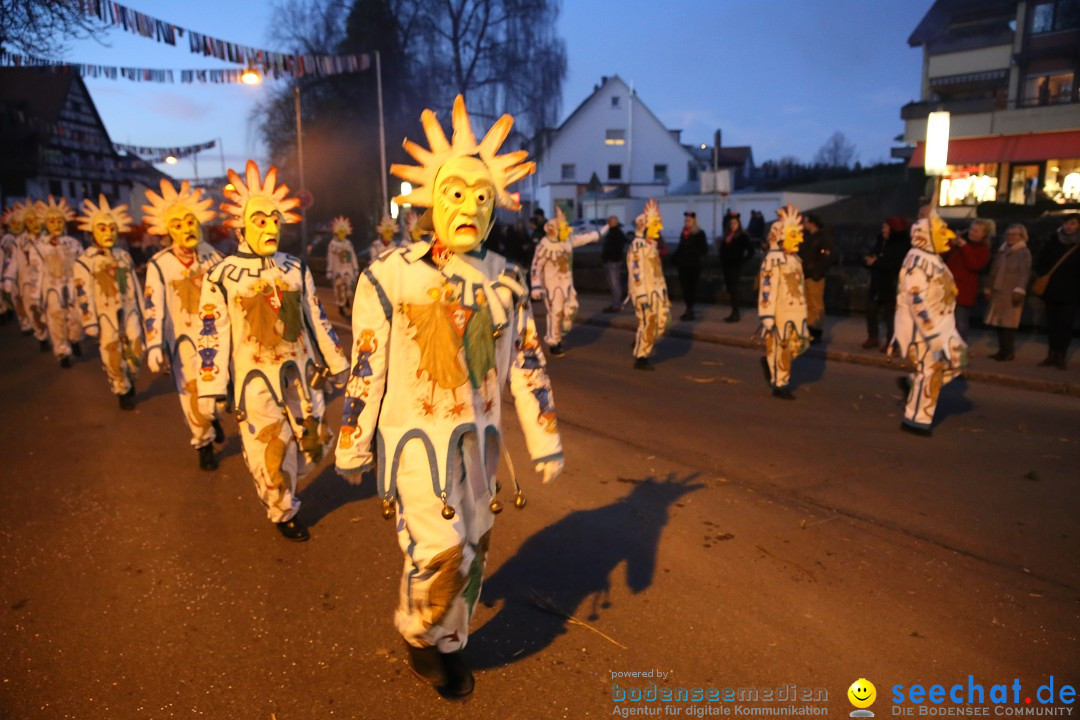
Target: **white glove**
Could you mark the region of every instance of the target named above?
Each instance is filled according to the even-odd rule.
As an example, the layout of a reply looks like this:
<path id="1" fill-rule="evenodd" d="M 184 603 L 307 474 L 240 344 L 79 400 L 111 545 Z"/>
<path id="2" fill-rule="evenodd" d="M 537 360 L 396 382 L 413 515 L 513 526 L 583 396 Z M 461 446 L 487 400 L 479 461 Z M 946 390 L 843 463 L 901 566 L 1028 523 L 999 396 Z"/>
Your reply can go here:
<path id="1" fill-rule="evenodd" d="M 560 475 L 564 467 L 564 463 L 563 459 L 559 458 L 538 463 L 534 467 L 535 471 L 542 474 L 542 483 L 547 484 L 551 482 Z"/>
<path id="2" fill-rule="evenodd" d="M 86 327 L 84 329 L 85 334 L 87 337 L 96 338 L 99 336 L 99 329 L 98 325 L 94 324 Z"/>
<path id="3" fill-rule="evenodd" d="M 148 351 L 147 358 L 147 366 L 150 371 L 154 373 L 161 373 L 164 369 L 164 359 L 162 351 L 160 347 L 153 347 Z"/>

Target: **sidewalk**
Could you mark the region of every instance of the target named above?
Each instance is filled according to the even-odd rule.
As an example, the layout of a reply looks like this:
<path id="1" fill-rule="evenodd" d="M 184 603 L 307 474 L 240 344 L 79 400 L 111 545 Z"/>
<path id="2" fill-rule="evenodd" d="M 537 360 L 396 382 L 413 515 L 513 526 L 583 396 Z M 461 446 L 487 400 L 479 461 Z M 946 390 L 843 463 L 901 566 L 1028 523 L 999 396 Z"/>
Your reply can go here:
<path id="1" fill-rule="evenodd" d="M 1045 335 L 1017 332 L 1016 360 L 1001 364 L 988 357 L 997 350 L 996 333 L 991 330 L 972 329 L 969 340 L 969 365 L 963 374 L 968 380 L 1044 392 L 1080 397 L 1080 359 L 1073 343 L 1070 368 L 1066 371 L 1036 366 L 1047 354 Z M 728 324 L 722 321 L 731 309 L 729 305 L 698 305 L 695 310 L 698 320 L 691 322 L 678 321 L 685 308 L 680 301 L 672 306 L 673 324 L 668 330 L 669 336 L 738 347 L 755 348 L 761 347 L 753 336 L 758 326 L 757 315 L 753 308 L 744 308 L 740 322 Z M 824 342 L 809 348 L 807 355 L 834 361 L 879 367 L 899 371 L 897 359 L 891 360 L 878 350 L 865 350 L 861 346 L 866 337 L 865 319 L 862 315 L 847 317 L 827 316 Z M 604 314 L 601 309 L 610 302 L 607 295 L 579 295 L 581 307 L 578 316 L 580 323 L 636 331 L 636 317 L 627 305 L 619 314 Z"/>

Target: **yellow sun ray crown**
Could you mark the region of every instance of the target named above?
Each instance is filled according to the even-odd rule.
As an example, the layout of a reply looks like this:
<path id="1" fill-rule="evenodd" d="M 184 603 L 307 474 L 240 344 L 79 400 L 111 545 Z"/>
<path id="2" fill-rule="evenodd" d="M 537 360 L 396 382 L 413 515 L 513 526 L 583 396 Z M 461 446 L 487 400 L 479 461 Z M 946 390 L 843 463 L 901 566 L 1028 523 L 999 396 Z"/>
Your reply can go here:
<path id="1" fill-rule="evenodd" d="M 635 220 L 635 225 L 640 220 L 644 225 L 644 230 L 647 232 L 649 228 L 654 228 L 657 233 L 663 229 L 662 222 L 662 216 L 660 212 L 658 203 L 655 198 L 650 198 L 646 203 L 642 212 Z"/>
<path id="2" fill-rule="evenodd" d="M 76 216 L 74 211 L 68 203 L 65 197 L 61 197 L 58 202 L 54 196 L 49 194 L 47 203 L 44 203 L 45 207 L 43 216 L 48 217 L 54 215 L 59 215 L 66 222 L 70 222 L 74 220 Z"/>
<path id="3" fill-rule="evenodd" d="M 392 230 L 395 234 L 399 229 L 398 223 L 389 215 L 385 214 L 376 227 L 376 231 L 380 236 L 387 230 Z"/>
<path id="4" fill-rule="evenodd" d="M 404 225 L 406 233 L 414 242 L 422 239 L 424 232 L 419 223 L 419 216 L 415 211 L 410 209 L 406 213 L 404 219 Z"/>
<path id="5" fill-rule="evenodd" d="M 783 248 L 791 248 L 790 252 L 794 251 L 803 240 L 802 217 L 795 205 L 789 203 L 785 208 L 779 208 L 777 212 L 778 218 L 777 222 L 779 235 L 778 242 Z"/>
<path id="6" fill-rule="evenodd" d="M 350 236 L 353 231 L 351 221 L 346 217 L 342 215 L 334 217 L 331 222 L 330 227 L 331 234 L 336 235 L 339 230 L 344 229 L 346 236 Z"/>
<path id="7" fill-rule="evenodd" d="M 24 219 L 26 207 L 22 201 L 15 201 L 5 210 L 0 221 L 6 224 L 13 223 L 21 223 Z"/>
<path id="8" fill-rule="evenodd" d="M 470 122 L 463 96 L 459 94 L 455 99 L 452 116 L 453 138 L 449 142 L 433 110 L 427 109 L 422 112 L 421 121 L 431 150 L 426 149 L 406 139 L 403 144 L 404 148 L 420 165 L 393 164 L 389 170 L 392 174 L 412 184 L 413 190 L 407 194 L 395 196 L 394 202 L 400 205 L 407 204 L 428 208 L 433 205 L 433 188 L 437 174 L 444 164 L 454 158 L 477 155 L 491 173 L 496 189 L 497 205 L 510 210 L 518 210 L 520 205 L 507 190 L 508 186 L 536 171 L 535 162 L 523 162 L 529 153 L 524 150 L 498 155 L 498 151 L 508 135 L 513 123 L 513 117 L 506 113 L 494 123 L 481 142 L 477 143 Z"/>
<path id="9" fill-rule="evenodd" d="M 117 232 L 122 234 L 130 231 L 132 219 L 128 212 L 127 204 L 121 204 L 111 208 L 105 194 L 99 194 L 99 201 L 96 205 L 89 199 L 83 199 L 82 214 L 76 218 L 79 222 L 78 229 L 89 232 L 93 232 L 93 227 L 98 218 L 109 217 L 117 223 Z"/>
<path id="10" fill-rule="evenodd" d="M 24 205 L 24 221 L 32 217 L 36 217 L 43 220 L 46 207 L 47 207 L 44 201 L 27 199 Z"/>
<path id="11" fill-rule="evenodd" d="M 276 210 L 282 214 L 283 223 L 295 223 L 301 221 L 301 216 L 290 211 L 300 205 L 300 200 L 295 197 L 288 197 L 289 189 L 287 185 L 277 183 L 277 166 L 271 166 L 266 173 L 265 180 L 261 179 L 257 164 L 252 160 L 248 160 L 245 169 L 245 177 L 241 178 L 231 167 L 228 171 L 228 182 L 233 186 L 232 190 L 226 189 L 224 194 L 228 202 L 221 203 L 220 208 L 226 215 L 225 226 L 243 230 L 244 226 L 244 212 L 248 201 L 255 197 L 263 197 L 270 200 Z"/>
<path id="12" fill-rule="evenodd" d="M 147 233 L 154 235 L 164 236 L 168 234 L 167 224 L 172 210 L 179 207 L 186 211 L 182 214 L 193 214 L 200 224 L 204 224 L 217 217 L 217 213 L 211 209 L 213 201 L 210 197 L 203 197 L 203 190 L 199 188 L 192 190 L 188 181 L 183 179 L 178 192 L 168 180 L 162 179 L 160 183 L 160 195 L 149 189 L 146 190 L 146 199 L 149 204 L 141 206 L 145 216 L 144 220 L 147 225 Z"/>

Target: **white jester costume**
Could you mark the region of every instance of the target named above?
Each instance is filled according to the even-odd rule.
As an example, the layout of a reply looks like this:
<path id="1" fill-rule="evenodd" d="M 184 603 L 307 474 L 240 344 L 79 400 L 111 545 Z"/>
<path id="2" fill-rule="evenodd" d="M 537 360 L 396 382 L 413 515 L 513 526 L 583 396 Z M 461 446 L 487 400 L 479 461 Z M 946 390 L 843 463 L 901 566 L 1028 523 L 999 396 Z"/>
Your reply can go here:
<path id="1" fill-rule="evenodd" d="M 331 227 L 332 237 L 328 245 L 327 254 L 326 276 L 331 281 L 337 307 L 347 314 L 348 305 L 351 300 L 359 273 L 359 266 L 354 246 L 349 238 L 352 232 L 351 222 L 345 216 L 337 216 L 332 220 Z"/>
<path id="2" fill-rule="evenodd" d="M 378 485 L 387 518 L 397 509 L 397 534 L 404 561 L 396 626 L 410 646 L 452 654 L 466 645 L 471 615 L 479 596 L 494 513 L 501 511 L 494 478 L 500 455 L 502 398 L 508 382 L 533 464 L 550 481 L 562 468 L 562 449 L 555 418 L 552 393 L 522 274 L 501 256 L 482 247 L 491 225 L 495 205 L 515 207 L 505 187 L 535 170 L 524 151 L 496 155 L 513 122 L 509 115 L 502 116 L 479 144 L 473 134 L 462 97 L 454 101 L 452 142 L 448 142 L 432 110 L 423 111 L 422 122 L 432 151 L 406 140 L 405 148 L 421 166 L 393 165 L 391 172 L 413 184 L 413 193 L 394 201 L 432 209 L 420 223 L 433 228 L 434 242 L 417 242 L 382 256 L 364 271 L 358 285 L 352 317 L 354 344 L 337 453 L 338 470 L 346 476 L 377 463 Z M 514 504 L 525 504 L 519 492 Z"/>
<path id="3" fill-rule="evenodd" d="M 235 189 L 225 191 L 227 200 L 220 208 L 229 216 L 226 225 L 243 233 L 237 251 L 211 269 L 202 285 L 200 303 L 201 326 L 196 339 L 200 361 L 197 384 L 199 397 L 223 399 L 231 392 L 238 419 L 245 460 L 271 522 L 289 523 L 301 506 L 295 495 L 297 480 L 311 471 L 331 446 L 333 435 L 325 422 L 323 392 L 311 386 L 313 378 L 324 373 L 337 374 L 349 369 L 335 333 L 317 296 L 312 273 L 298 258 L 277 251 L 282 223 L 299 221 L 299 215 L 290 212 L 300 201 L 288 196 L 289 187 L 277 184 L 277 168 L 270 167 L 263 182 L 255 162 L 248 160 L 243 178 L 230 168 L 227 176 Z"/>
<path id="4" fill-rule="evenodd" d="M 656 239 L 662 229 L 662 220 L 656 200 L 650 199 L 646 204 L 644 212 L 635 219 L 635 236 L 630 245 L 627 255 L 628 283 L 628 297 L 634 308 L 638 323 L 633 351 L 635 359 L 646 359 L 651 355 L 655 341 L 665 332 L 670 320 L 670 303 Z"/>
<path id="5" fill-rule="evenodd" d="M 72 355 L 72 343 L 77 343 L 83 334 L 82 320 L 75 304 L 74 264 L 84 249 L 78 240 L 66 234 L 66 224 L 75 218 L 75 214 L 64 197 L 58 201 L 50 194 L 44 208 L 44 221 L 46 232 L 37 242 L 37 252 L 28 254 L 34 280 L 31 293 L 31 304 L 41 308 L 54 354 L 59 360 Z"/>
<path id="6" fill-rule="evenodd" d="M 768 250 L 759 271 L 758 313 L 761 324 L 760 331 L 764 338 L 771 387 L 775 390 L 782 390 L 789 385 L 792 361 L 809 347 L 806 299 L 802 264 L 797 250 L 803 239 L 801 217 L 793 205 L 777 210 L 779 219 L 771 225 L 768 240 Z"/>
<path id="7" fill-rule="evenodd" d="M 16 200 L 4 213 L 2 220 L 7 230 L 0 240 L 0 287 L 0 312 L 14 311 L 22 330 L 27 332 L 30 328 L 30 323 L 19 298 L 16 276 L 16 258 L 18 238 L 23 234 L 25 228 L 24 223 L 25 206 Z"/>
<path id="8" fill-rule="evenodd" d="M 562 336 L 572 328 L 573 319 L 579 307 L 577 295 L 573 282 L 573 249 L 598 241 L 609 227 L 605 224 L 603 232 L 594 231 L 572 234 L 562 209 L 557 206 L 556 217 L 544 224 L 545 237 L 540 240 L 536 247 L 531 267 L 531 284 L 534 300 L 544 299 L 546 313 L 545 324 L 546 330 L 544 338 L 549 347 L 560 347 Z"/>
<path id="9" fill-rule="evenodd" d="M 35 338 L 42 343 L 42 349 L 47 351 L 48 328 L 36 294 L 36 289 L 39 285 L 40 262 L 35 262 L 35 256 L 39 256 L 38 241 L 42 232 L 45 204 L 40 201 L 27 201 L 23 208 L 24 230 L 15 240 L 15 248 L 14 257 L 8 268 L 9 275 L 5 276 L 5 283 L 11 287 L 16 300 L 16 308 L 17 314 L 21 305 L 20 325 L 24 331 L 30 330 Z"/>
<path id="10" fill-rule="evenodd" d="M 171 244 L 154 255 L 147 263 L 144 297 L 144 326 L 150 370 L 156 372 L 168 367 L 172 373 L 184 417 L 191 432 L 191 445 L 198 449 L 210 444 L 215 436 L 216 402 L 211 398 L 199 398 L 197 383 L 201 362 L 199 351 L 200 332 L 203 328 L 200 300 L 204 279 L 209 270 L 222 260 L 220 253 L 202 239 L 202 224 L 216 217 L 210 198 L 203 198 L 201 189 L 192 190 L 188 181 L 182 181 L 179 192 L 164 178 L 160 183 L 161 195 L 146 190 L 147 205 L 142 206 L 150 234 L 170 238 Z"/>
<path id="11" fill-rule="evenodd" d="M 369 249 L 369 262 L 374 262 L 385 253 L 402 245 L 395 240 L 395 236 L 399 229 L 397 224 L 389 215 L 385 215 L 376 228 L 377 236 L 373 241 Z"/>
<path id="12" fill-rule="evenodd" d="M 128 252 L 115 246 L 119 233 L 129 232 L 131 220 L 126 205 L 110 206 L 105 196 L 101 194 L 97 205 L 88 199 L 84 199 L 79 229 L 92 233 L 94 245 L 80 255 L 74 269 L 75 298 L 86 335 L 98 338 L 101 360 L 113 394 L 120 396 L 123 409 L 134 409 L 134 381 L 140 369 L 145 342 L 142 327 L 141 291 L 132 259 Z"/>
<path id="13" fill-rule="evenodd" d="M 902 264 L 898 284 L 894 339 L 890 346 L 913 366 L 903 425 L 926 432 L 930 431 L 941 388 L 960 373 L 967 360 L 967 347 L 956 328 L 954 316 L 957 292 L 953 276 L 941 256 L 955 235 L 935 213 L 916 222 L 911 231 L 911 247 Z"/>

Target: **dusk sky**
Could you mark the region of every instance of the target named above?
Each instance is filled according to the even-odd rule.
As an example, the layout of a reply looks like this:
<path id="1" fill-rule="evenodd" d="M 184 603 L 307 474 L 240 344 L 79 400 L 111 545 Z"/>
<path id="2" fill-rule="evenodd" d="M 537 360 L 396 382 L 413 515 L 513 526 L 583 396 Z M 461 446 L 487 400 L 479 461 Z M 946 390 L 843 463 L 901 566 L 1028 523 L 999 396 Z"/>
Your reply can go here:
<path id="1" fill-rule="evenodd" d="M 635 4 L 592 0 L 565 0 L 559 19 L 559 32 L 566 42 L 569 66 L 563 93 L 563 119 L 588 95 L 603 75 L 617 74 L 634 86 L 639 98 L 670 128 L 683 130 L 684 143 L 710 143 L 714 129 L 722 128 L 724 145 L 751 145 L 756 163 L 791 155 L 808 162 L 833 132 L 840 130 L 854 143 L 863 164 L 886 159 L 902 126 L 898 108 L 918 95 L 922 54 L 905 43 L 932 0 L 683 0 L 664 3 Z M 239 85 L 134 83 L 129 80 L 86 80 L 107 129 L 115 142 L 149 146 L 183 146 L 222 137 L 227 165 L 237 168 L 247 157 L 264 160 L 264 151 L 248 119 L 251 107 L 266 90 Z M 184 27 L 236 43 L 270 49 L 267 36 L 272 14 L 269 3 L 235 4 L 198 0 L 176 3 L 125 0 L 130 7 Z M 92 41 L 69 42 L 66 61 L 157 68 L 236 67 L 189 53 L 184 39 L 176 48 L 114 29 L 107 36 L 108 48 Z M 200 176 L 220 175 L 222 162 L 217 149 L 199 155 Z M 191 163 L 159 167 L 178 177 L 191 177 Z"/>

